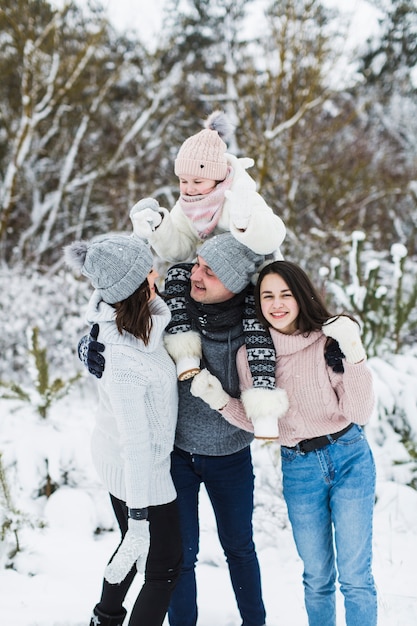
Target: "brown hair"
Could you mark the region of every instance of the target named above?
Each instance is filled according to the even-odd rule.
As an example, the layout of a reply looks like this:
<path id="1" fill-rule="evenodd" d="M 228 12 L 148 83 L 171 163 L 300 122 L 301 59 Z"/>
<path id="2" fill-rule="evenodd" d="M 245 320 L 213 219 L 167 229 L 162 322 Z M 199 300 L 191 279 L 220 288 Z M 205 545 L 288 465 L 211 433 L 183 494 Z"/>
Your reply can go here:
<path id="1" fill-rule="evenodd" d="M 116 325 L 120 334 L 124 331 L 128 332 L 137 338 L 142 340 L 145 345 L 148 344 L 152 327 L 152 320 L 149 308 L 149 300 L 151 293 L 147 279 L 141 284 L 134 293 L 124 300 L 113 305 L 116 311 Z"/>

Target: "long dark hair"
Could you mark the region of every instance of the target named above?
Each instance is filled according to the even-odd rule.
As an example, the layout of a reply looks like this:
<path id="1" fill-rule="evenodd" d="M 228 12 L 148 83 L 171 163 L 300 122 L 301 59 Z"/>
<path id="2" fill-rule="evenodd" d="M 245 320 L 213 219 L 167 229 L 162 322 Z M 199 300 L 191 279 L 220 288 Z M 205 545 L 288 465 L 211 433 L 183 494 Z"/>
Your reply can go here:
<path id="1" fill-rule="evenodd" d="M 291 291 L 299 307 L 299 314 L 296 322 L 298 331 L 307 334 L 312 331 L 321 329 L 322 326 L 332 315 L 327 308 L 323 299 L 303 269 L 294 263 L 286 261 L 274 261 L 263 268 L 259 274 L 254 294 L 255 300 L 256 313 L 259 320 L 267 329 L 270 325 L 262 314 L 260 299 L 260 289 L 263 278 L 269 274 L 276 274 L 282 277 Z"/>
<path id="2" fill-rule="evenodd" d="M 124 331 L 129 332 L 137 338 L 142 340 L 145 345 L 148 344 L 152 327 L 152 320 L 149 308 L 149 300 L 151 293 L 147 279 L 141 284 L 134 293 L 124 300 L 113 305 L 116 311 L 116 324 L 120 335 Z"/>

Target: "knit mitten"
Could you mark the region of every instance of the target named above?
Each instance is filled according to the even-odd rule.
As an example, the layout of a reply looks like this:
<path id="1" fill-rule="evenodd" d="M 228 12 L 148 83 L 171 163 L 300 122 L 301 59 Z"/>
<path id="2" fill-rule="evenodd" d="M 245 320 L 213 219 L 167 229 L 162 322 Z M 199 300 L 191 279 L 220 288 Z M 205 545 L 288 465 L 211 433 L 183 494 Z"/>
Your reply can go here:
<path id="1" fill-rule="evenodd" d="M 78 356 L 81 361 L 87 368 L 89 372 L 98 378 L 101 378 L 105 367 L 105 357 L 101 354 L 105 349 L 104 344 L 97 341 L 97 339 L 99 332 L 99 324 L 94 324 L 91 329 L 90 334 L 82 337 L 78 345 Z"/>
<path id="2" fill-rule="evenodd" d="M 144 198 L 135 204 L 130 211 L 130 218 L 132 222 L 134 234 L 141 239 L 148 239 L 150 236 L 162 222 L 162 217 L 159 204 L 154 198 Z"/>
<path id="3" fill-rule="evenodd" d="M 190 387 L 190 391 L 193 396 L 201 398 L 205 402 L 214 410 L 220 410 L 229 402 L 230 397 L 224 390 L 219 380 L 206 369 L 203 369 L 200 373 L 195 376 Z"/>
<path id="4" fill-rule="evenodd" d="M 200 362 L 202 354 L 201 338 L 198 332 L 190 330 L 186 332 L 180 332 L 176 334 L 164 333 L 164 343 L 167 350 L 176 365 L 178 380 L 183 381 L 193 377 L 200 372 Z"/>
<path id="5" fill-rule="evenodd" d="M 276 439 L 279 435 L 279 430 L 278 421 L 288 411 L 289 405 L 287 394 L 284 389 L 276 388 L 274 390 L 257 388 L 251 388 L 242 392 L 241 396 L 241 400 L 248 418 L 253 423 L 255 439 Z"/>
<path id="6" fill-rule="evenodd" d="M 230 213 L 230 220 L 235 228 L 238 230 L 243 231 L 247 229 L 253 210 L 252 208 L 253 204 L 249 201 L 252 199 L 247 189 L 243 189 L 240 191 L 225 190 L 225 196 L 230 202 L 229 215 Z"/>
<path id="7" fill-rule="evenodd" d="M 332 368 L 334 372 L 339 373 L 343 373 L 344 371 L 343 360 L 345 356 L 341 350 L 339 345 L 337 341 L 329 337 L 327 340 L 326 345 L 324 351 L 324 355 L 327 365 Z"/>
<path id="8" fill-rule="evenodd" d="M 128 524 L 128 530 L 120 546 L 105 570 L 105 579 L 111 584 L 116 584 L 122 582 L 130 571 L 135 563 L 137 568 L 138 572 L 143 573 L 145 569 L 146 560 L 150 545 L 149 524 L 148 520 L 136 520 L 129 517 Z"/>
<path id="9" fill-rule="evenodd" d="M 358 363 L 366 358 L 366 354 L 360 336 L 360 329 L 357 323 L 347 316 L 343 315 L 331 318 L 322 326 L 322 330 L 325 335 L 334 339 L 337 341 L 341 350 L 345 356 L 347 362 L 353 364 Z"/>

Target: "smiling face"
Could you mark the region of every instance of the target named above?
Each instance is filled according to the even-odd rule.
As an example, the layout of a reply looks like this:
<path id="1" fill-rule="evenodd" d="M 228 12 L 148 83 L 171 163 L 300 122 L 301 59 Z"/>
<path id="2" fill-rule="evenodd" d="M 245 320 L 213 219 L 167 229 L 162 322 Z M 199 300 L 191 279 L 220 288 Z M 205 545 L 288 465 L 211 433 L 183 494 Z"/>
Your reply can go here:
<path id="1" fill-rule="evenodd" d="M 179 183 L 180 193 L 183 195 L 193 196 L 198 195 L 205 195 L 211 192 L 215 188 L 217 181 L 210 179 L 200 177 L 186 176 L 180 176 L 179 179 Z"/>
<path id="2" fill-rule="evenodd" d="M 264 275 L 260 287 L 260 304 L 262 313 L 268 323 L 275 329 L 284 334 L 293 334 L 297 329 L 297 320 L 299 313 L 299 306 L 296 300 L 284 279 L 278 274 L 271 274 Z"/>
<path id="3" fill-rule="evenodd" d="M 190 279 L 191 285 L 190 296 L 197 302 L 205 304 L 215 304 L 224 302 L 232 298 L 235 294 L 227 289 L 207 264 L 202 257 L 198 256 L 196 262 L 191 271 L 191 275 Z"/>

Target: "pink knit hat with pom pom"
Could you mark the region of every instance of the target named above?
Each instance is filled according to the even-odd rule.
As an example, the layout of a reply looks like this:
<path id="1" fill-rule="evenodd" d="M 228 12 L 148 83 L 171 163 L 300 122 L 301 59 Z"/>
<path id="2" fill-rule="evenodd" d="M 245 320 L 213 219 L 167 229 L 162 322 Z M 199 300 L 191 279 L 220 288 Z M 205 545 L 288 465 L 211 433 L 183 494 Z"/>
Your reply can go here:
<path id="1" fill-rule="evenodd" d="M 232 131 L 232 127 L 228 121 L 226 115 L 221 111 L 214 111 L 207 119 L 205 123 L 205 129 L 187 139 L 182 145 L 175 161 L 175 174 L 178 176 L 186 176 L 199 177 L 218 181 L 222 181 L 226 178 L 228 166 L 226 156 L 227 145 L 223 139 L 228 140 Z"/>

